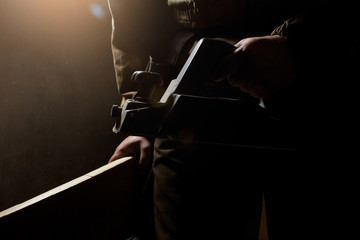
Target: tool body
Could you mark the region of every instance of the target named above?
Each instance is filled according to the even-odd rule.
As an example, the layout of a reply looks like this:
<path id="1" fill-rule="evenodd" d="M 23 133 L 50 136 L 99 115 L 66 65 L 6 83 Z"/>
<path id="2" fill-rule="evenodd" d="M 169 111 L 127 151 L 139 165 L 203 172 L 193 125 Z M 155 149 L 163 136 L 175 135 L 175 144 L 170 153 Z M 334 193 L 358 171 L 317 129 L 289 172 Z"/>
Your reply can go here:
<path id="1" fill-rule="evenodd" d="M 125 133 L 131 135 L 154 137 L 172 136 L 181 140 L 223 144 L 238 144 L 257 147 L 287 147 L 285 136 L 274 138 L 274 134 L 278 134 L 277 130 L 284 127 L 280 121 L 271 117 L 264 108 L 259 105 L 259 101 L 242 92 L 237 88 L 231 87 L 226 81 L 216 82 L 212 81 L 210 75 L 212 70 L 222 58 L 234 52 L 234 46 L 222 40 L 207 38 L 202 38 L 195 46 L 176 78 L 170 82 L 164 93 L 159 101 L 153 99 L 152 94 L 156 88 L 160 86 L 162 82 L 160 74 L 146 71 L 138 71 L 133 74 L 132 79 L 138 82 L 138 91 L 134 98 L 126 100 L 122 107 L 116 105 L 112 106 L 112 114 L 117 120 L 113 129 L 114 133 Z"/>

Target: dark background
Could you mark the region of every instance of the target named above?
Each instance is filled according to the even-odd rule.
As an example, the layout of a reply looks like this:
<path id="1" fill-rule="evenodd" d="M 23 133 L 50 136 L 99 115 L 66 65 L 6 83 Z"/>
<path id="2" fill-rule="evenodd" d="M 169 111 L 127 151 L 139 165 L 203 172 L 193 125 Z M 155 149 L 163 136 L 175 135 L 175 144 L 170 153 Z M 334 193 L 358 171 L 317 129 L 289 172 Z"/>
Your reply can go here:
<path id="1" fill-rule="evenodd" d="M 100 166 L 106 164 L 120 140 L 112 131 L 114 121 L 110 116 L 111 105 L 119 102 L 113 68 L 110 42 L 111 36 L 111 19 L 106 0 L 0 0 L 0 7 L 0 207 L 0 211 L 29 199 L 50 189 L 84 174 Z"/>

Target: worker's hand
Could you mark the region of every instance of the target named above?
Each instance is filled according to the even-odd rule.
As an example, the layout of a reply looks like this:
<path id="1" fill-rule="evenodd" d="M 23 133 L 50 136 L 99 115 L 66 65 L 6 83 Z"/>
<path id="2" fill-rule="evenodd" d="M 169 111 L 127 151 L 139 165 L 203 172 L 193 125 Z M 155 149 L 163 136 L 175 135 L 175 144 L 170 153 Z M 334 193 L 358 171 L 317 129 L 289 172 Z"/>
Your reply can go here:
<path id="1" fill-rule="evenodd" d="M 114 161 L 120 158 L 128 156 L 137 156 L 139 157 L 139 161 L 138 170 L 139 175 L 143 175 L 146 174 L 152 162 L 153 156 L 153 145 L 151 141 L 144 137 L 134 136 L 129 136 L 120 143 L 111 157 L 109 161 L 110 162 Z"/>
<path id="2" fill-rule="evenodd" d="M 266 36 L 246 38 L 235 44 L 236 48 L 237 48 L 234 53 L 224 58 L 217 67 L 214 76 L 214 80 L 219 81 L 227 79 L 233 87 L 238 87 L 243 91 L 253 96 L 253 97 L 265 99 L 274 94 L 283 90 L 295 81 L 295 76 L 296 74 L 294 61 L 288 49 L 286 40 L 282 36 L 276 35 L 271 36 Z"/>

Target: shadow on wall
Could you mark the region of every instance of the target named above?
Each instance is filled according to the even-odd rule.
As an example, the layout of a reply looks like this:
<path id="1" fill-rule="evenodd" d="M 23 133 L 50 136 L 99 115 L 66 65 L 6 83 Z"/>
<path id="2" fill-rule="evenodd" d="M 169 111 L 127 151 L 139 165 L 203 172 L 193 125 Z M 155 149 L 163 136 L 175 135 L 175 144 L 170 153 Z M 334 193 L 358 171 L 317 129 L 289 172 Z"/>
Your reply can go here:
<path id="1" fill-rule="evenodd" d="M 119 101 L 115 83 L 110 44 L 111 30 L 111 20 L 106 0 L 59 0 L 55 1 L 41 0 L 2 0 L 0 4 L 0 131 L 0 211 L 37 195 L 83 174 L 106 163 L 120 140 L 111 130 L 114 122 L 110 115 L 111 105 Z"/>

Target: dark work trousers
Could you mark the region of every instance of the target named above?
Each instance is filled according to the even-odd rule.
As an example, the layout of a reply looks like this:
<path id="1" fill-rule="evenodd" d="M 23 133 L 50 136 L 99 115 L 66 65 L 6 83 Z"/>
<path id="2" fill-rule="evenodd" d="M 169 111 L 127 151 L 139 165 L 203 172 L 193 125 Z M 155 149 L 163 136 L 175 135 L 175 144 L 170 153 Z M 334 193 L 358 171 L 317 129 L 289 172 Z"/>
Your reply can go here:
<path id="1" fill-rule="evenodd" d="M 220 145 L 208 143 L 183 143 L 176 140 L 165 139 L 156 139 L 155 146 L 153 169 L 154 179 L 154 215 L 157 240 L 188 239 L 258 239 L 263 194 L 265 194 L 270 239 L 291 239 L 298 232 L 294 228 L 299 226 L 292 220 L 299 217 L 297 202 L 301 201 L 297 195 L 301 192 L 299 188 L 299 174 L 301 168 L 298 164 L 296 157 L 296 151 L 264 149 L 248 146 L 240 146 Z"/>

